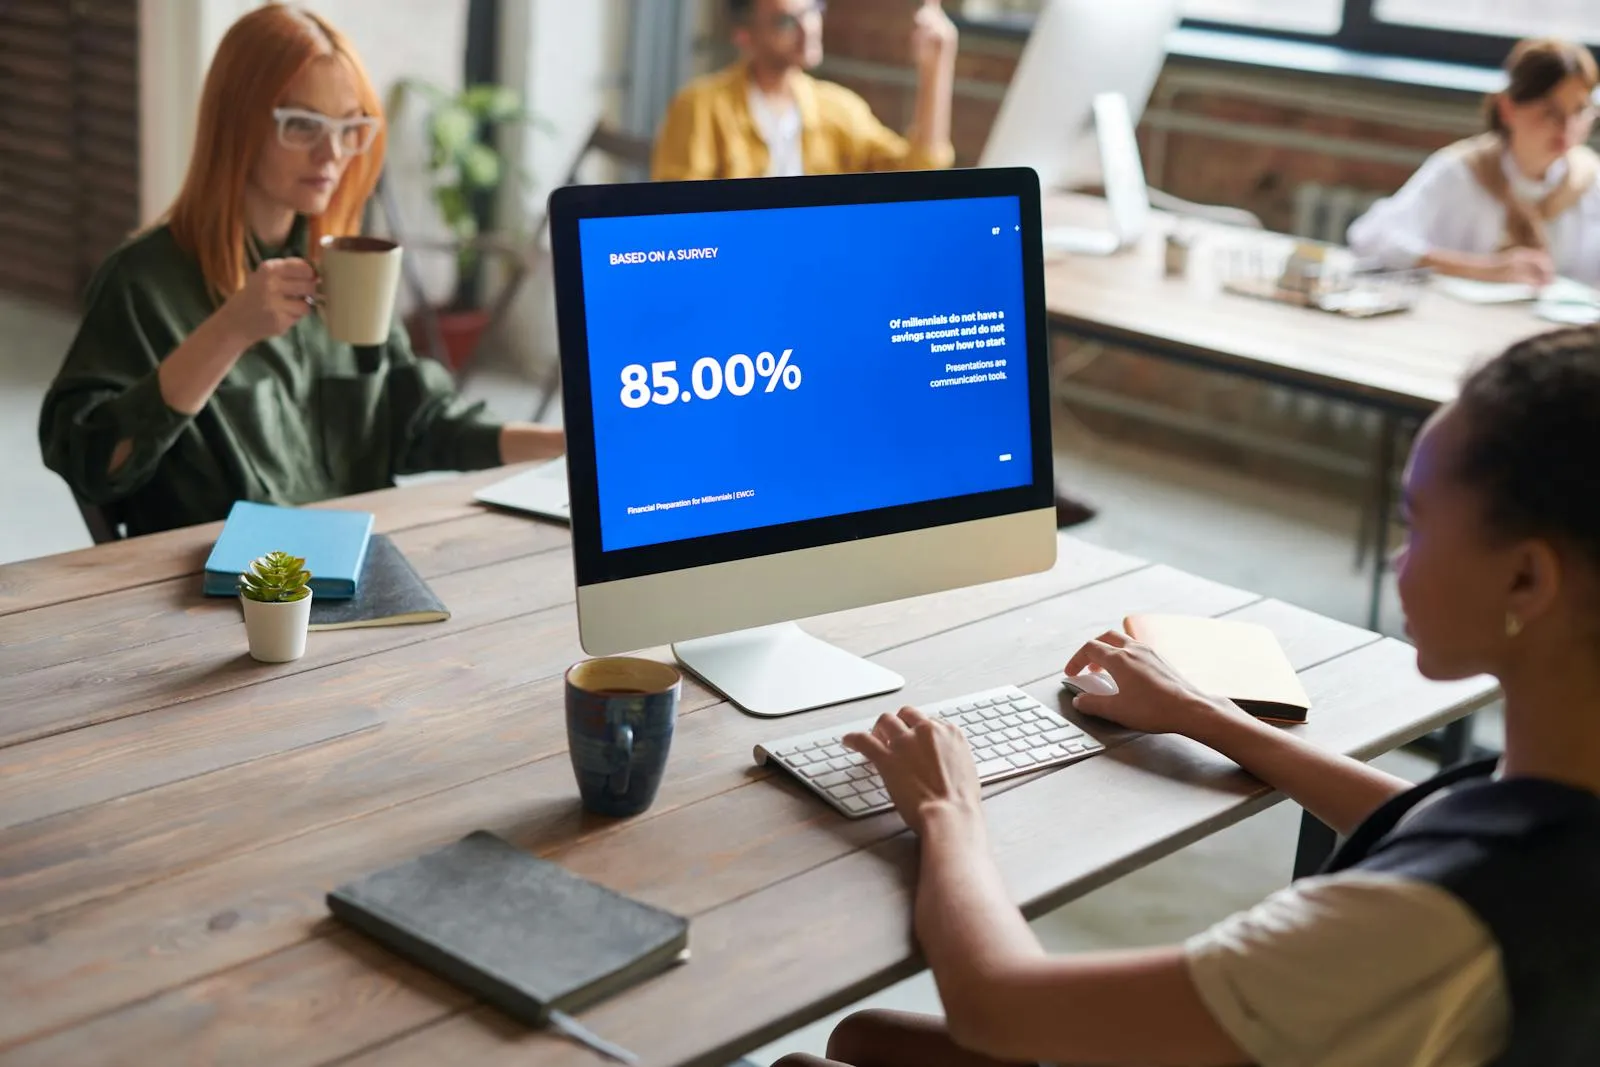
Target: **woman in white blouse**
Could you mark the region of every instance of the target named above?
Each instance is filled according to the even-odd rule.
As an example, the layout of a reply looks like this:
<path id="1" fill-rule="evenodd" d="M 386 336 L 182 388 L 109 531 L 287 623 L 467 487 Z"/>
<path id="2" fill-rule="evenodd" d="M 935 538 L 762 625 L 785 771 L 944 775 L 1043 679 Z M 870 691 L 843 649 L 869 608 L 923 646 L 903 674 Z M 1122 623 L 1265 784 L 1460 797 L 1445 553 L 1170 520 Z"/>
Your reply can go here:
<path id="1" fill-rule="evenodd" d="M 1393 267 L 1427 266 L 1440 273 L 1487 281 L 1546 284 L 1558 274 L 1600 284 L 1600 157 L 1585 144 L 1597 118 L 1593 96 L 1600 74 L 1593 54 L 1583 45 L 1554 38 L 1519 42 L 1506 62 L 1510 84 L 1485 102 L 1489 131 L 1441 150 L 1428 159 L 1396 195 L 1378 202 L 1352 225 L 1347 238 L 1356 254 Z"/>

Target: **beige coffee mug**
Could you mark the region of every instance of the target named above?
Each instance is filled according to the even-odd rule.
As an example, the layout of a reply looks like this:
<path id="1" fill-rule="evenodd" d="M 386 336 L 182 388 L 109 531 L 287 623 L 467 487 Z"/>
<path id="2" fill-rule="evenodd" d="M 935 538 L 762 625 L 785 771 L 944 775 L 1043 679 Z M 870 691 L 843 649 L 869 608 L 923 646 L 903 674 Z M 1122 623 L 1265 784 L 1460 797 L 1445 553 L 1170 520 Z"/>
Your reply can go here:
<path id="1" fill-rule="evenodd" d="M 382 345 L 389 337 L 401 268 L 402 248 L 395 242 L 379 238 L 360 236 L 326 236 L 321 239 L 321 262 L 322 314 L 330 334 L 338 341 L 360 346 Z"/>

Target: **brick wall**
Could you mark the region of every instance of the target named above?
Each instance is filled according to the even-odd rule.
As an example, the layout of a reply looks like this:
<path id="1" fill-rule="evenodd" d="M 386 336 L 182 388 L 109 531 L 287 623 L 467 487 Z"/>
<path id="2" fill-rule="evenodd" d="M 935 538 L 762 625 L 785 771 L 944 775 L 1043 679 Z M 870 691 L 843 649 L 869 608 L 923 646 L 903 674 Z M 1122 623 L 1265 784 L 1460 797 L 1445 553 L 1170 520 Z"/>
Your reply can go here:
<path id="1" fill-rule="evenodd" d="M 1139 137 L 1148 162 L 1163 160 L 1155 184 L 1180 197 L 1253 209 L 1278 229 L 1289 225 L 1291 190 L 1307 180 L 1386 192 L 1398 187 L 1416 166 L 1411 161 L 1475 129 L 1477 101 L 1459 95 L 1353 85 L 1319 77 L 1236 70 L 1222 68 L 1179 58 L 1170 61 L 1152 96 Z M 915 80 L 909 64 L 909 7 L 901 0 L 853 0 L 829 8 L 825 36 L 828 61 L 822 73 L 864 95 L 887 124 L 901 129 L 910 121 Z M 981 152 L 1020 52 L 1022 42 L 967 30 L 958 57 L 953 137 L 959 162 L 973 163 Z M 1343 155 L 1320 147 L 1262 144 L 1192 128 L 1217 124 L 1240 127 L 1254 137 L 1276 130 L 1345 144 Z M 1426 106 L 1440 121 L 1434 124 L 1415 116 L 1392 122 L 1343 110 L 1405 113 L 1410 102 Z M 1236 93 L 1205 84 L 1224 80 L 1239 87 Z M 1303 102 L 1257 98 L 1302 96 Z M 1155 143 L 1165 137 L 1164 154 Z"/>
<path id="2" fill-rule="evenodd" d="M 1188 200 L 1249 208 L 1271 229 L 1292 230 L 1295 191 L 1307 182 L 1387 193 L 1400 186 L 1427 153 L 1477 129 L 1477 101 L 1461 94 L 1381 87 L 1322 77 L 1224 67 L 1179 57 L 1168 61 L 1139 127 L 1141 149 L 1152 185 Z M 1356 492 L 1361 464 L 1372 448 L 1371 421 L 1337 405 L 1315 403 L 1268 388 L 1111 349 L 1076 373 L 1064 396 L 1081 421 L 1098 431 L 1189 452 L 1206 452 L 1219 462 Z M 889 125 L 904 129 L 912 112 L 915 79 L 909 65 L 910 12 L 904 0 L 855 0 L 830 6 L 824 35 L 828 59 L 821 73 L 861 93 Z M 1021 50 L 1021 41 L 966 30 L 959 52 L 952 135 L 959 163 L 974 163 L 982 149 Z M 1093 394 L 1133 401 L 1119 411 L 1085 402 Z M 1163 409 L 1182 415 L 1170 423 L 1151 415 Z M 1240 431 L 1264 443 L 1260 448 L 1239 441 Z M 1229 430 L 1208 436 L 1198 422 Z"/>

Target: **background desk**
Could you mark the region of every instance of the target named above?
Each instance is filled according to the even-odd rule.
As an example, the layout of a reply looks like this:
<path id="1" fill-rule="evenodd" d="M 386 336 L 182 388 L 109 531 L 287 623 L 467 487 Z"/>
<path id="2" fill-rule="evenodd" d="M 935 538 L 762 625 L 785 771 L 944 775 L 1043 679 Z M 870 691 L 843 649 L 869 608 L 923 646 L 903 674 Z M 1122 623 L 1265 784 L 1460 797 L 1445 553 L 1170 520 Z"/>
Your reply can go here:
<path id="1" fill-rule="evenodd" d="M 1164 240 L 1177 220 L 1158 212 L 1140 246 L 1112 257 L 1060 256 L 1046 260 L 1046 293 L 1052 331 L 1124 347 L 1149 356 L 1187 363 L 1340 400 L 1378 412 L 1383 420 L 1373 472 L 1376 533 L 1367 626 L 1377 629 L 1398 437 L 1403 426 L 1419 422 L 1457 394 L 1460 382 L 1470 368 L 1519 340 L 1557 327 L 1533 316 L 1527 305 L 1472 306 L 1427 289 L 1411 312 L 1358 320 L 1221 291 L 1215 263 L 1224 245 L 1287 240 L 1278 235 L 1190 222 L 1201 241 L 1191 253 L 1189 274 L 1181 279 L 1164 277 Z M 1044 223 L 1098 226 L 1107 223 L 1105 203 L 1092 197 L 1064 195 L 1047 200 Z"/>
<path id="2" fill-rule="evenodd" d="M 1178 220 L 1158 212 L 1140 245 L 1116 256 L 1057 256 L 1046 260 L 1046 294 L 1051 332 L 1119 346 L 1139 353 L 1303 391 L 1375 411 L 1381 419 L 1371 474 L 1370 524 L 1361 537 L 1370 547 L 1367 627 L 1379 629 L 1399 443 L 1440 405 L 1454 398 L 1468 370 L 1520 340 L 1557 327 L 1533 316 L 1528 305 L 1471 305 L 1427 289 L 1410 312 L 1359 320 L 1222 291 L 1217 266 L 1222 247 L 1286 241 L 1284 236 L 1186 221 L 1199 238 L 1184 278 L 1165 277 L 1165 237 Z M 1109 222 L 1105 202 L 1085 195 L 1059 195 L 1046 200 L 1045 225 L 1105 226 Z M 1473 754 L 1469 719 L 1462 719 L 1432 742 L 1443 766 L 1459 762 Z"/>
<path id="3" fill-rule="evenodd" d="M 183 530 L 0 568 L 0 1042 L 3 1064 L 203 1063 L 327 1064 L 595 1064 L 589 1051 L 514 1025 L 330 921 L 322 893 L 344 880 L 484 827 L 622 891 L 691 916 L 692 962 L 587 1012 L 592 1027 L 662 1065 L 719 1064 L 918 969 L 909 922 L 915 843 L 894 814 L 851 823 L 750 763 L 753 743 L 777 735 L 1012 681 L 1053 702 L 1064 656 L 1130 611 L 1168 610 L 1259 621 L 1278 632 L 1317 705 L 1306 735 L 1329 747 L 1370 757 L 1459 716 L 1490 696 L 1485 681 L 1438 686 L 1418 678 L 1408 646 L 1244 592 L 1064 538 L 1060 566 L 1047 574 L 814 620 L 813 631 L 906 674 L 903 693 L 782 722 L 750 719 L 690 682 L 665 784 L 652 811 L 622 823 L 582 815 L 565 750 L 561 672 L 578 657 L 566 531 L 469 505 L 470 489 L 501 472 L 343 501 L 372 511 L 455 614 L 447 624 L 313 634 L 304 660 L 271 667 L 249 661 L 235 604 L 199 598 L 200 570 L 217 526 Z M 1264 808 L 1278 798 L 1224 760 L 1181 738 L 1142 737 L 1063 771 L 1017 781 L 986 804 L 1007 885 L 1032 916 Z"/>

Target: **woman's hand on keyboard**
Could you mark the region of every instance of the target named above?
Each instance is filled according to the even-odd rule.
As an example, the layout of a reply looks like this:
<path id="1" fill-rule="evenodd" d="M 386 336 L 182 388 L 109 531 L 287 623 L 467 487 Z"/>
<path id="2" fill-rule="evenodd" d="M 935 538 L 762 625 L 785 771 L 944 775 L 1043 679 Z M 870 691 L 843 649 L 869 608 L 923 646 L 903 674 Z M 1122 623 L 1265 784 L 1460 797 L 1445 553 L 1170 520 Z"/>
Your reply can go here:
<path id="1" fill-rule="evenodd" d="M 884 786 L 907 825 L 921 835 L 930 815 L 938 809 L 947 809 L 959 816 L 971 816 L 981 828 L 981 794 L 976 767 L 966 737 L 958 727 L 944 721 L 930 719 L 917 709 L 908 707 L 898 713 L 882 715 L 871 731 L 846 734 L 842 744 L 871 760 L 884 782 Z"/>
<path id="2" fill-rule="evenodd" d="M 1188 734 L 1207 723 L 1215 715 L 1243 714 L 1230 703 L 1200 694 L 1152 650 L 1120 631 L 1110 631 L 1086 643 L 1071 659 L 1064 670 L 1068 677 L 1094 667 L 1108 672 L 1119 688 L 1113 695 L 1081 694 L 1072 701 L 1076 709 L 1142 732 Z"/>

